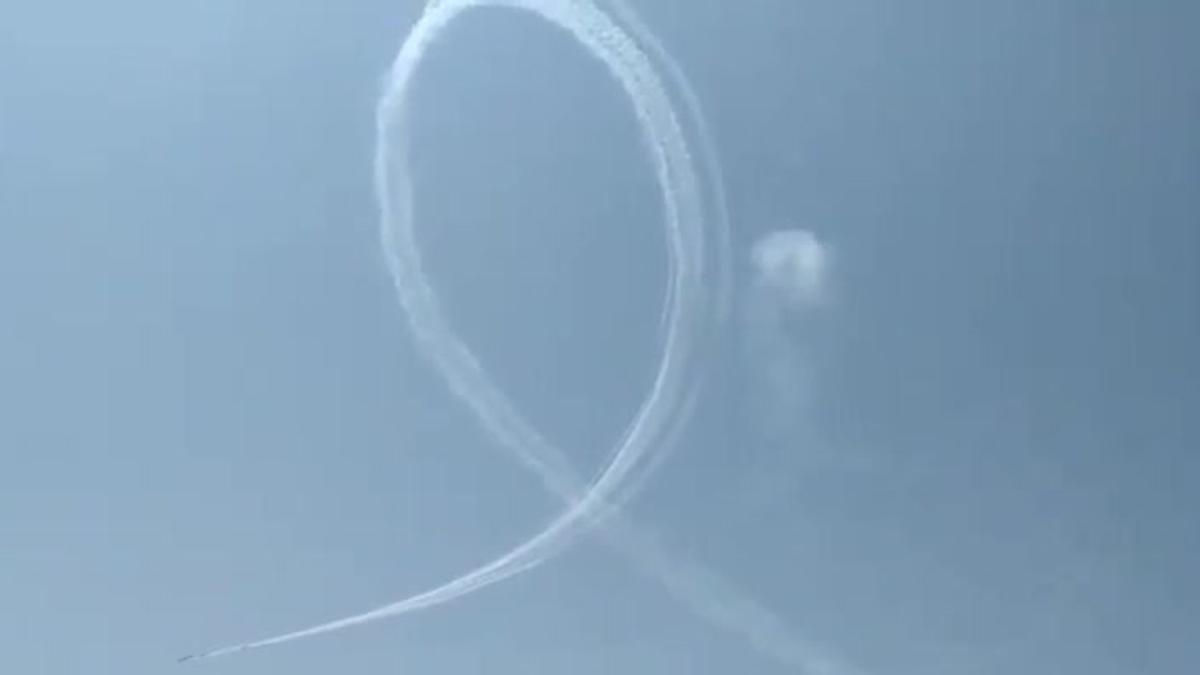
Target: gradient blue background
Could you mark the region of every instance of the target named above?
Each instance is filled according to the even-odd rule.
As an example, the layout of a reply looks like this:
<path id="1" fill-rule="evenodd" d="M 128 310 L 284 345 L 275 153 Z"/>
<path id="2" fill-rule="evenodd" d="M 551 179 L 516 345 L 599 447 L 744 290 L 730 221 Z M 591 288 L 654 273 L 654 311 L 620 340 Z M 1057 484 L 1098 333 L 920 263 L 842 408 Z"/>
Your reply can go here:
<path id="1" fill-rule="evenodd" d="M 765 432 L 754 362 L 735 323 L 686 441 L 635 508 L 676 549 L 720 569 L 814 640 L 869 672 L 884 674 L 1187 674 L 1200 667 L 1200 459 L 1200 41 L 1200 4 L 1182 1 L 854 2 L 643 0 L 637 7 L 689 75 L 705 108 L 724 165 L 739 267 L 757 236 L 780 227 L 809 227 L 834 248 L 836 303 L 789 326 L 807 397 Z M 0 671 L 16 673 L 737 673 L 784 673 L 733 636 L 704 625 L 604 547 L 588 543 L 546 568 L 432 612 L 284 647 L 176 669 L 177 655 L 341 616 L 424 588 L 500 552 L 547 521 L 558 506 L 494 447 L 413 350 L 377 250 L 370 174 L 373 106 L 381 75 L 419 8 L 417 3 L 211 0 L 86 2 L 0 3 Z M 415 157 L 422 240 L 452 317 L 517 402 L 590 472 L 642 396 L 651 369 L 664 254 L 654 184 L 625 101 L 601 68 L 558 32 L 525 15 L 480 10 L 457 24 L 433 52 L 418 83 Z"/>

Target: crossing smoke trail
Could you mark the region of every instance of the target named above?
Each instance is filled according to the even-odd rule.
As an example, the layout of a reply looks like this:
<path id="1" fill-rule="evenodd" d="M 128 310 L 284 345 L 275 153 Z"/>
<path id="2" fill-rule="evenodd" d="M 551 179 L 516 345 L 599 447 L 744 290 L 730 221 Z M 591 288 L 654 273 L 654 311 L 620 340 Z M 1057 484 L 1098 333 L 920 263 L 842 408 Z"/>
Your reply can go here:
<path id="1" fill-rule="evenodd" d="M 539 477 L 546 488 L 566 501 L 568 507 L 541 532 L 492 561 L 433 589 L 361 614 L 269 638 L 210 651 L 180 660 L 209 658 L 296 640 L 439 605 L 539 565 L 599 524 L 604 538 L 704 618 L 717 625 L 743 634 L 758 650 L 806 673 L 847 672 L 794 635 L 783 622 L 711 571 L 692 562 L 673 559 L 652 534 L 636 528 L 617 512 L 665 456 L 691 404 L 703 365 L 700 357 L 728 308 L 724 207 L 715 160 L 692 92 L 668 56 L 628 10 L 617 6 L 621 17 L 666 66 L 683 95 L 702 143 L 706 168 L 716 189 L 706 210 L 680 121 L 659 77 L 633 39 L 590 0 L 431 0 L 397 54 L 377 109 L 376 187 L 381 215 L 381 238 L 388 267 L 417 343 L 444 376 L 453 392 L 470 408 L 503 448 Z M 658 368 L 649 392 L 613 452 L 609 464 L 589 485 L 575 476 L 566 457 L 514 408 L 447 322 L 423 270 L 414 231 L 411 183 L 407 163 L 407 94 L 416 70 L 429 46 L 462 11 L 487 5 L 527 10 L 565 30 L 610 70 L 630 99 L 663 197 L 669 270 Z M 714 230 L 716 249 L 705 247 L 705 224 Z"/>

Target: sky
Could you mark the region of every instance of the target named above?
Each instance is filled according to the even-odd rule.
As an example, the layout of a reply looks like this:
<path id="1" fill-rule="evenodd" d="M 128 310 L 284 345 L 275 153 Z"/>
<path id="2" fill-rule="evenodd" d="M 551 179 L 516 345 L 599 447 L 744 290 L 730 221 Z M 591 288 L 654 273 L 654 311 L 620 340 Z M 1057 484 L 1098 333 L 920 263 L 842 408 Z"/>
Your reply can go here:
<path id="1" fill-rule="evenodd" d="M 1186 2 L 955 2 L 636 0 L 632 3 L 693 83 L 719 155 L 729 206 L 737 302 L 680 443 L 628 511 L 679 557 L 703 563 L 777 614 L 804 640 L 868 675 L 1193 673 L 1200 662 L 1200 455 L 1200 77 L 1199 6 Z M 180 655 L 338 618 L 428 588 L 499 554 L 545 525 L 562 506 L 499 450 L 414 347 L 379 250 L 371 170 L 375 104 L 383 74 L 420 9 L 420 2 L 63 1 L 0 4 L 0 528 L 0 671 L 39 673 L 498 673 L 788 673 L 736 634 L 705 623 L 598 538 L 585 541 L 544 567 L 434 610 L 306 641 L 197 664 L 174 664 Z M 450 318 L 517 406 L 589 475 L 600 467 L 649 387 L 667 271 L 659 198 L 628 104 L 604 70 L 563 33 L 525 14 L 482 9 L 463 18 L 430 53 L 413 90 L 413 170 L 421 246 Z M 789 297 L 754 252 L 776 232 L 804 230 L 822 247 L 820 294 Z"/>

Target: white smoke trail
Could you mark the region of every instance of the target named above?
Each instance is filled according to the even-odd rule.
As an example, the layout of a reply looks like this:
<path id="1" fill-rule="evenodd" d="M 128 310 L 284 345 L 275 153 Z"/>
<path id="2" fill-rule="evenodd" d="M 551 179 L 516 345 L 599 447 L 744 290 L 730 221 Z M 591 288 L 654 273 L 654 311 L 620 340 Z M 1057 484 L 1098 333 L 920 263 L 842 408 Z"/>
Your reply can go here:
<path id="1" fill-rule="evenodd" d="M 589 0 L 432 0 L 400 49 L 379 105 L 376 172 L 385 256 L 419 346 L 434 361 L 456 395 L 466 403 L 506 450 L 539 476 L 546 487 L 569 503 L 567 509 L 544 530 L 499 558 L 434 589 L 361 614 L 263 640 L 215 650 L 191 658 L 207 658 L 308 637 L 441 604 L 540 564 L 580 535 L 589 526 L 607 519 L 606 538 L 705 618 L 721 626 L 744 633 L 756 647 L 783 662 L 814 673 L 834 672 L 831 662 L 794 636 L 778 619 L 708 570 L 672 559 L 652 536 L 638 531 L 614 513 L 665 455 L 687 409 L 699 372 L 695 346 L 705 338 L 714 318 L 724 317 L 727 307 L 724 229 L 718 230 L 717 264 L 707 265 L 703 208 L 694 168 L 671 102 L 646 57 L 625 32 Z M 445 320 L 433 291 L 423 274 L 413 226 L 411 184 L 408 173 L 405 138 L 407 89 L 427 48 L 461 11 L 490 4 L 532 11 L 569 32 L 616 77 L 631 100 L 663 194 L 670 267 L 660 365 L 649 393 L 620 441 L 607 467 L 587 486 L 573 474 L 565 457 L 514 409 Z M 704 132 L 692 92 L 665 53 L 626 9 L 622 17 L 673 71 L 705 146 L 707 167 L 717 185 L 712 226 L 724 228 L 724 205 L 711 146 Z M 718 302 L 706 302 L 710 291 Z M 706 289 L 705 273 L 713 278 Z"/>

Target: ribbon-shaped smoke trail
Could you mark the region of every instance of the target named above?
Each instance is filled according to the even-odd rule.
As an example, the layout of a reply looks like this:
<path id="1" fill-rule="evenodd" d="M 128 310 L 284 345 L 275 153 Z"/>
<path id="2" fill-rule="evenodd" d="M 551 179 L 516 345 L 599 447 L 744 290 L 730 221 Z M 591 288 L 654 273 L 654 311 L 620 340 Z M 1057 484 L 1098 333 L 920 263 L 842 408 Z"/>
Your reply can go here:
<path id="1" fill-rule="evenodd" d="M 680 122 L 661 81 L 633 39 L 589 0 L 431 0 L 397 55 L 377 110 L 376 182 L 386 260 L 418 344 L 499 443 L 542 480 L 545 487 L 568 502 L 568 508 L 541 532 L 493 561 L 436 588 L 368 612 L 262 640 L 215 650 L 183 659 L 211 657 L 291 641 L 441 604 L 536 566 L 573 541 L 590 526 L 606 520 L 605 538 L 707 620 L 745 634 L 758 648 L 783 662 L 811 672 L 833 672 L 831 662 L 791 633 L 782 622 L 713 573 L 692 563 L 672 559 L 652 535 L 639 531 L 615 512 L 665 455 L 690 403 L 700 369 L 697 354 L 716 318 L 722 318 L 727 308 L 724 206 L 714 156 L 689 87 L 667 55 L 629 11 L 619 7 L 623 18 L 670 68 L 704 144 L 705 159 L 715 187 L 710 225 L 718 236 L 715 265 L 705 254 L 705 209 Z M 423 272 L 413 224 L 412 193 L 407 162 L 407 93 L 425 51 L 455 17 L 468 8 L 490 5 L 528 10 L 569 32 L 616 77 L 631 101 L 662 192 L 668 242 L 669 272 L 660 365 L 648 394 L 602 472 L 587 486 L 573 474 L 565 457 L 516 411 L 449 325 Z"/>

